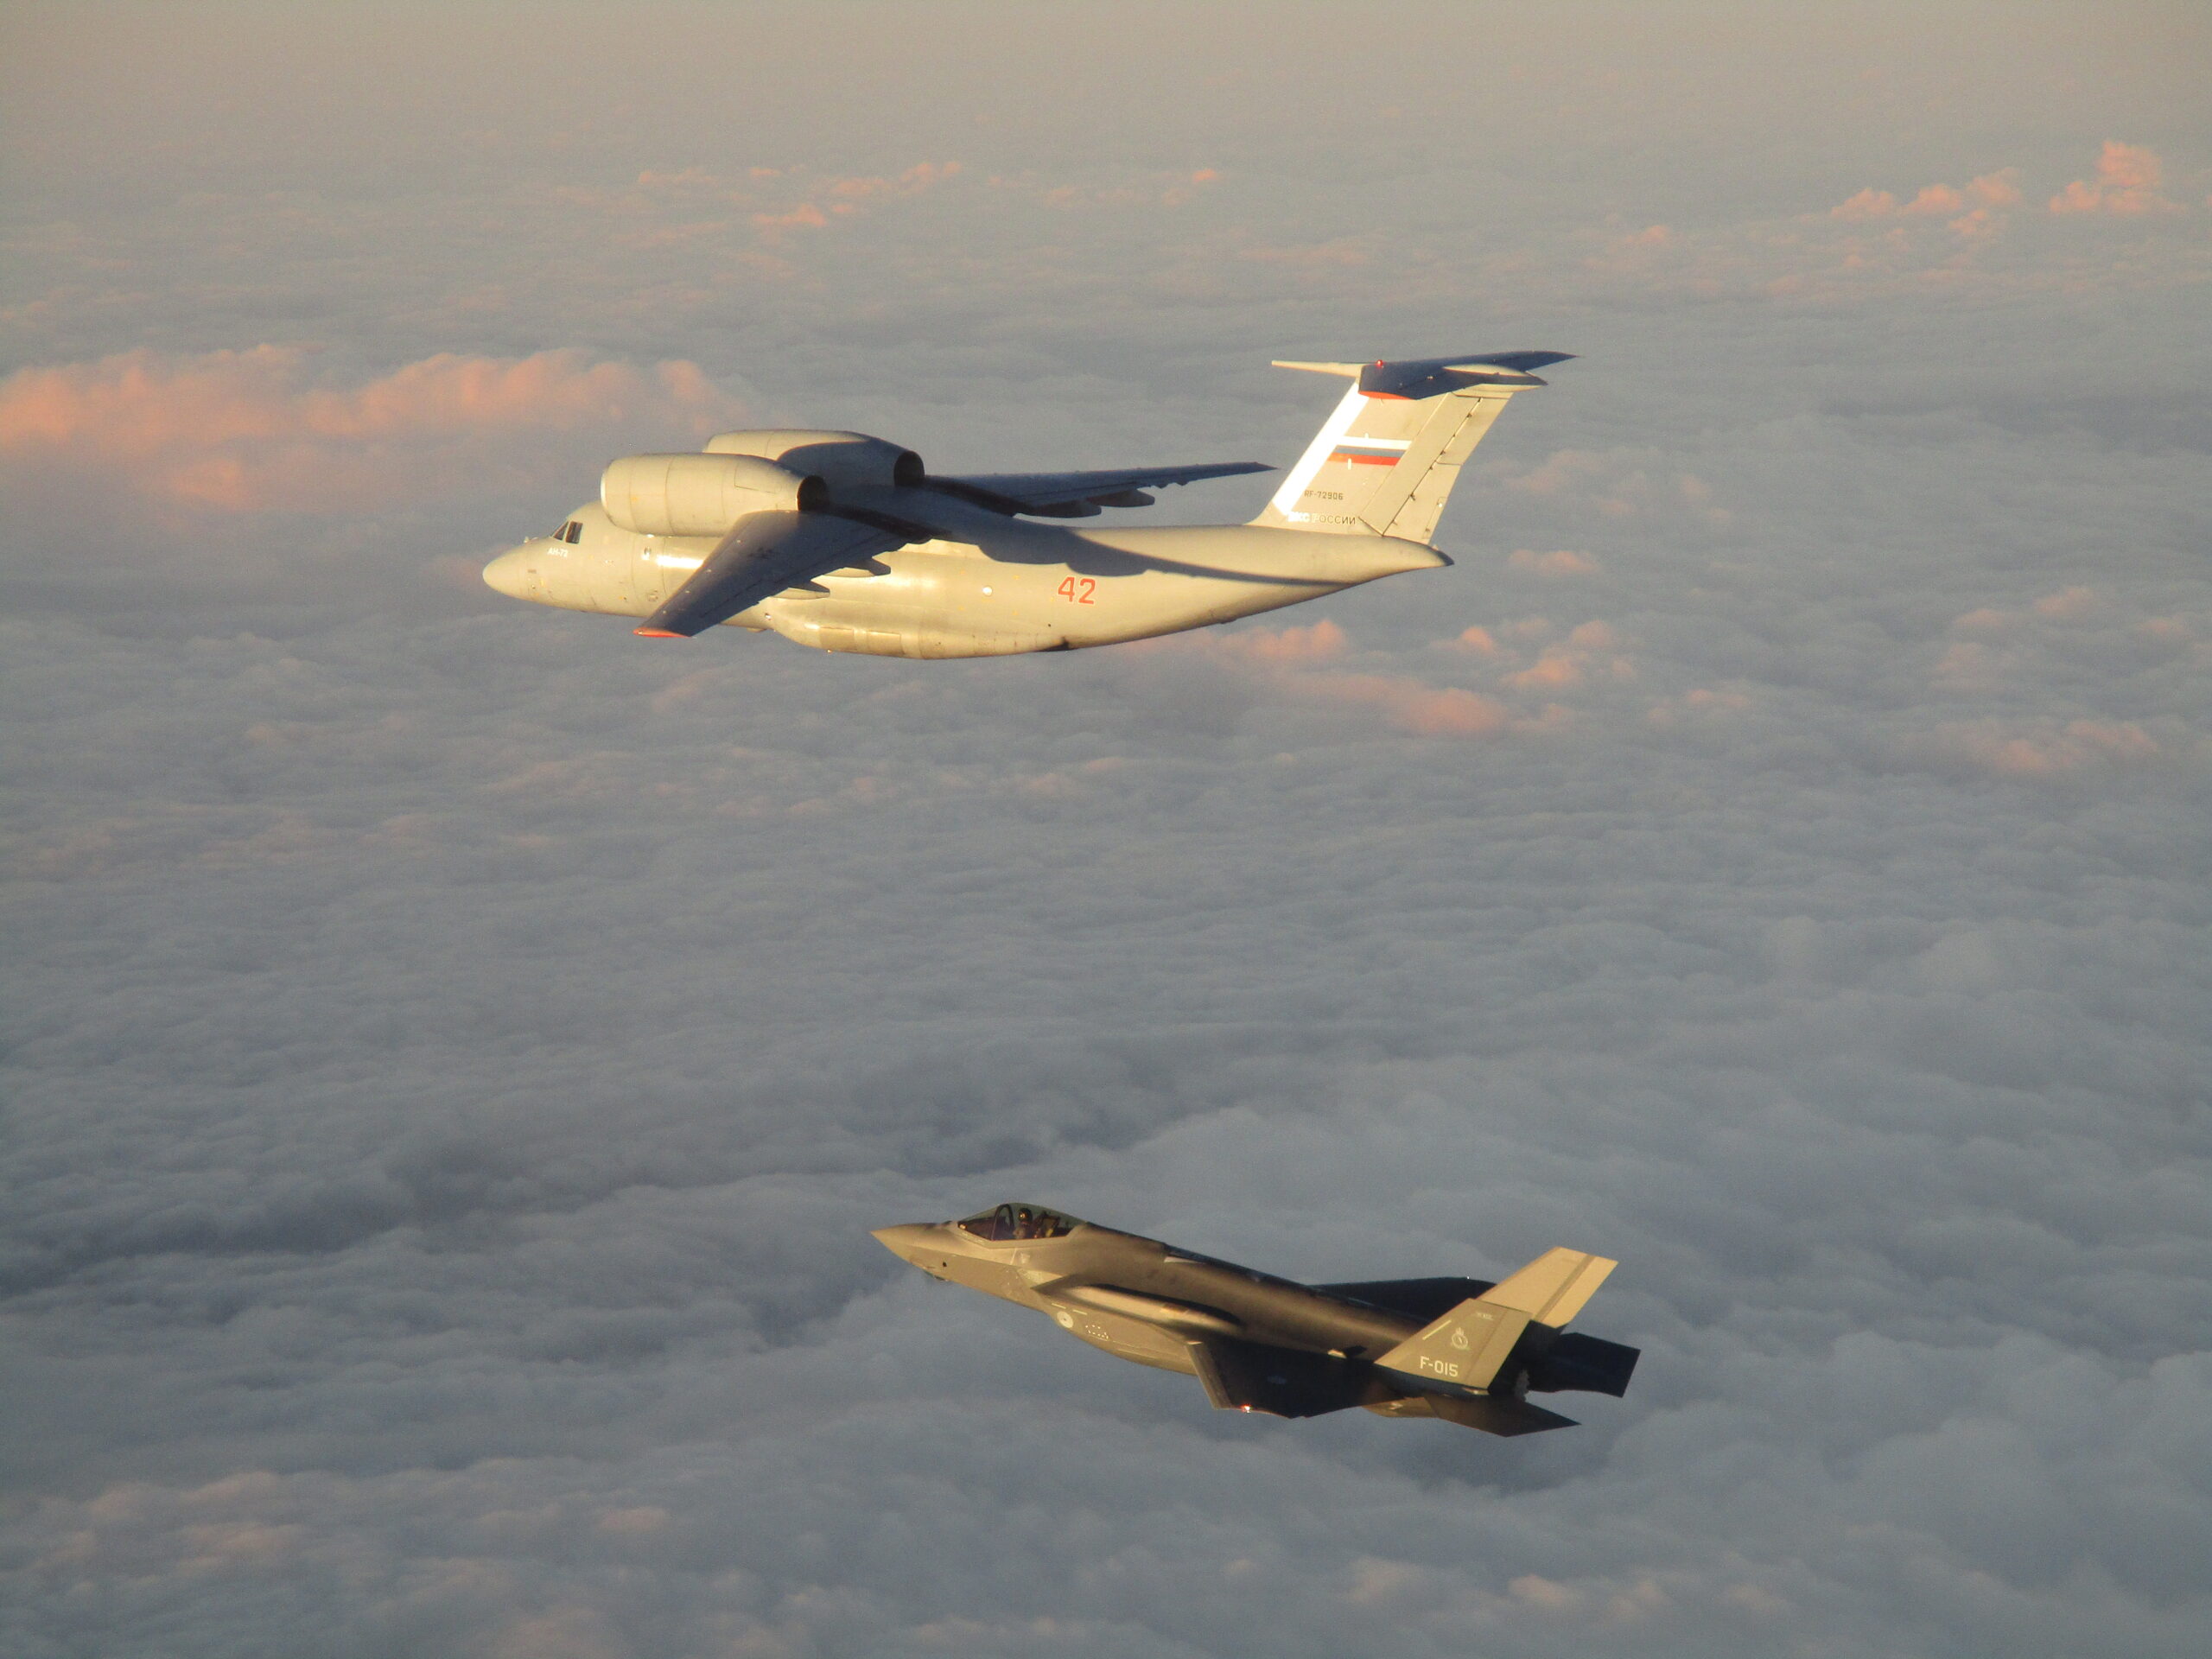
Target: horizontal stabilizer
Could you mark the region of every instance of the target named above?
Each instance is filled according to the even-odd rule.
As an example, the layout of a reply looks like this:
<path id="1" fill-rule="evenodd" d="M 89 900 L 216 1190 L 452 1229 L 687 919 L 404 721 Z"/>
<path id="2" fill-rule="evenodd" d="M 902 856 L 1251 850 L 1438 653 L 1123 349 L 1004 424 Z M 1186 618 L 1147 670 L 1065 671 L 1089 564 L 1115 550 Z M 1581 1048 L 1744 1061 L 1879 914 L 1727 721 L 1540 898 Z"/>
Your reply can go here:
<path id="1" fill-rule="evenodd" d="M 1515 1395 L 1459 1397 L 1427 1394 L 1393 1396 L 1363 1402 L 1367 1410 L 1390 1418 L 1433 1417 L 1491 1433 L 1510 1437 L 1542 1430 L 1577 1426 L 1575 1421 L 1533 1405 Z"/>
<path id="2" fill-rule="evenodd" d="M 1518 387 L 1546 385 L 1532 371 L 1561 361 L 1571 360 L 1573 354 L 1539 351 L 1516 351 L 1419 359 L 1351 363 L 1327 361 L 1275 360 L 1271 366 L 1337 375 L 1359 381 L 1358 389 L 1364 396 L 1419 400 L 1482 385 Z"/>
<path id="3" fill-rule="evenodd" d="M 1339 1357 L 1220 1338 L 1208 1338 L 1190 1343 L 1193 1366 L 1216 1408 L 1260 1412 L 1288 1418 L 1313 1417 L 1363 1404 L 1375 1390 L 1368 1368 Z"/>
<path id="4" fill-rule="evenodd" d="M 1577 1425 L 1575 1421 L 1511 1396 L 1467 1399 L 1431 1398 L 1428 1402 L 1432 1414 L 1441 1419 L 1496 1435 L 1510 1437 Z"/>

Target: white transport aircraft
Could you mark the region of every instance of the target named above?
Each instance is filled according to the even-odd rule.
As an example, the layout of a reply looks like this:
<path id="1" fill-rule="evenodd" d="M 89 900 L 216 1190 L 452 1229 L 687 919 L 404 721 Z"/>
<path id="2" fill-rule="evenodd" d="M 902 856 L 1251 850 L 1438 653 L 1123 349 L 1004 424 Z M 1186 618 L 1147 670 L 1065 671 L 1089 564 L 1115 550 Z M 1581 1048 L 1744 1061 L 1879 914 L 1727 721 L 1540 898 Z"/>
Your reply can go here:
<path id="1" fill-rule="evenodd" d="M 725 622 L 831 651 L 931 658 L 988 656 L 1108 645 L 1199 627 L 1313 599 L 1386 575 L 1449 564 L 1428 542 L 1461 466 L 1515 391 L 1546 384 L 1531 372 L 1570 354 L 1513 351 L 1398 362 L 1277 364 L 1351 378 L 1355 382 L 1264 511 L 1248 524 L 1116 530 L 1031 521 L 1097 518 L 1103 508 L 1150 505 L 1147 488 L 1270 469 L 1248 462 L 1057 474 L 933 476 L 914 454 L 881 439 L 844 431 L 741 431 L 714 437 L 703 453 L 626 456 L 605 469 L 598 503 L 576 509 L 557 531 L 503 553 L 485 568 L 485 581 L 500 594 L 548 605 L 642 619 L 634 632 L 647 638 L 688 638 Z"/>

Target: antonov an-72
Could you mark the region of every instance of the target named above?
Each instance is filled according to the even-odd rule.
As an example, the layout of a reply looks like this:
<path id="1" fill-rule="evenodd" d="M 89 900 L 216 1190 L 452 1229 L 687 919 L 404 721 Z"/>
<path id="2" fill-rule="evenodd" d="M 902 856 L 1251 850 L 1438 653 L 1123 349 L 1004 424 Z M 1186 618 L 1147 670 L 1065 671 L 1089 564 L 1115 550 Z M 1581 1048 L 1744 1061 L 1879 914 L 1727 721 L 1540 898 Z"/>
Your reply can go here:
<path id="1" fill-rule="evenodd" d="M 1103 508 L 1150 505 L 1147 488 L 1270 469 L 1251 461 L 1060 474 L 937 476 L 912 453 L 880 438 L 836 431 L 743 431 L 715 436 L 702 454 L 630 455 L 605 469 L 598 503 L 576 509 L 556 532 L 505 552 L 485 568 L 485 581 L 501 594 L 552 606 L 639 618 L 639 635 L 686 638 L 725 622 L 828 650 L 928 658 L 987 656 L 1106 645 L 1192 629 L 1304 601 L 1392 574 L 1449 564 L 1428 542 L 1462 464 L 1516 391 L 1544 384 L 1532 372 L 1567 354 L 1513 351 L 1412 361 L 1278 365 L 1349 376 L 1355 383 L 1264 511 L 1249 524 L 1141 529 L 1079 528 L 1033 519 L 1094 518 Z"/>
<path id="2" fill-rule="evenodd" d="M 1604 1257 L 1554 1248 L 1497 1283 L 1450 1278 L 1306 1286 L 1026 1204 L 1004 1204 L 958 1222 L 888 1226 L 873 1234 L 891 1251 L 931 1274 L 1046 1313 L 1075 1337 L 1127 1360 L 1198 1376 L 1216 1407 L 1302 1418 L 1360 1406 L 1387 1417 L 1427 1416 L 1505 1436 L 1573 1426 L 1573 1421 L 1529 1402 L 1530 1392 L 1581 1391 L 1624 1395 L 1640 1351 L 1564 1330 L 1617 1264 Z"/>

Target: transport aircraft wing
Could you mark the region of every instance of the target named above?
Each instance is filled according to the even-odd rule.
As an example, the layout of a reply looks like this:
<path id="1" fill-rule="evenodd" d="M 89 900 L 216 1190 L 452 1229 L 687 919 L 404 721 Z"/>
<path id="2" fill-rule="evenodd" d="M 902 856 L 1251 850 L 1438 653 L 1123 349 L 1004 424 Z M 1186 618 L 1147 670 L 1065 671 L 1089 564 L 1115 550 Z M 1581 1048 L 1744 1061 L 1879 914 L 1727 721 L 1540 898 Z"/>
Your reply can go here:
<path id="1" fill-rule="evenodd" d="M 1220 477 L 1275 470 L 1265 463 L 1245 461 L 1118 470 L 926 477 L 923 486 L 1001 513 L 1070 518 L 1096 516 L 1102 506 L 1134 507 L 1151 505 L 1152 498 L 1143 493 L 1146 489 Z"/>
<path id="2" fill-rule="evenodd" d="M 648 638 L 693 637 L 786 588 L 928 536 L 929 532 L 871 514 L 861 519 L 830 512 L 766 512 L 744 515 L 689 578 L 633 631 Z"/>

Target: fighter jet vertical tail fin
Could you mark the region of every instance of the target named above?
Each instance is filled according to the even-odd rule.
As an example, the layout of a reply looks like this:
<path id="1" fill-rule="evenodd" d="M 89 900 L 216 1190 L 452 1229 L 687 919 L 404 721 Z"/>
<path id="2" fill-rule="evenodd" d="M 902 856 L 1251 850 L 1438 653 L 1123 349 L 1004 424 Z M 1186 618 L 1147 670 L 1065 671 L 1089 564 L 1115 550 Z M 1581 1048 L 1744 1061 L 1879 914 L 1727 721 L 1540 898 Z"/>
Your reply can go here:
<path id="1" fill-rule="evenodd" d="M 1526 1313 L 1490 1303 L 1485 1297 L 1464 1302 L 1421 1332 L 1375 1359 L 1378 1369 L 1417 1390 L 1463 1395 L 1484 1392 L 1495 1382 L 1531 1320 Z"/>
<path id="2" fill-rule="evenodd" d="M 1563 1248 L 1554 1248 L 1484 1292 L 1480 1300 L 1527 1313 L 1531 1320 L 1557 1328 L 1566 1325 L 1578 1314 L 1618 1263 L 1612 1260 Z"/>
<path id="3" fill-rule="evenodd" d="M 1285 361 L 1276 365 L 1349 376 L 1356 381 L 1255 524 L 1342 534 L 1382 535 L 1427 543 L 1462 466 L 1516 391 L 1544 385 L 1530 370 L 1567 359 L 1567 353 L 1518 352 L 1363 365 Z"/>
<path id="4" fill-rule="evenodd" d="M 1574 1318 L 1617 1264 L 1612 1260 L 1561 1248 L 1548 1251 L 1478 1297 L 1463 1302 L 1375 1361 L 1376 1364 L 1415 1387 L 1451 1395 L 1484 1392 L 1497 1383 L 1529 1326 L 1538 1324 L 1555 1331 Z"/>

